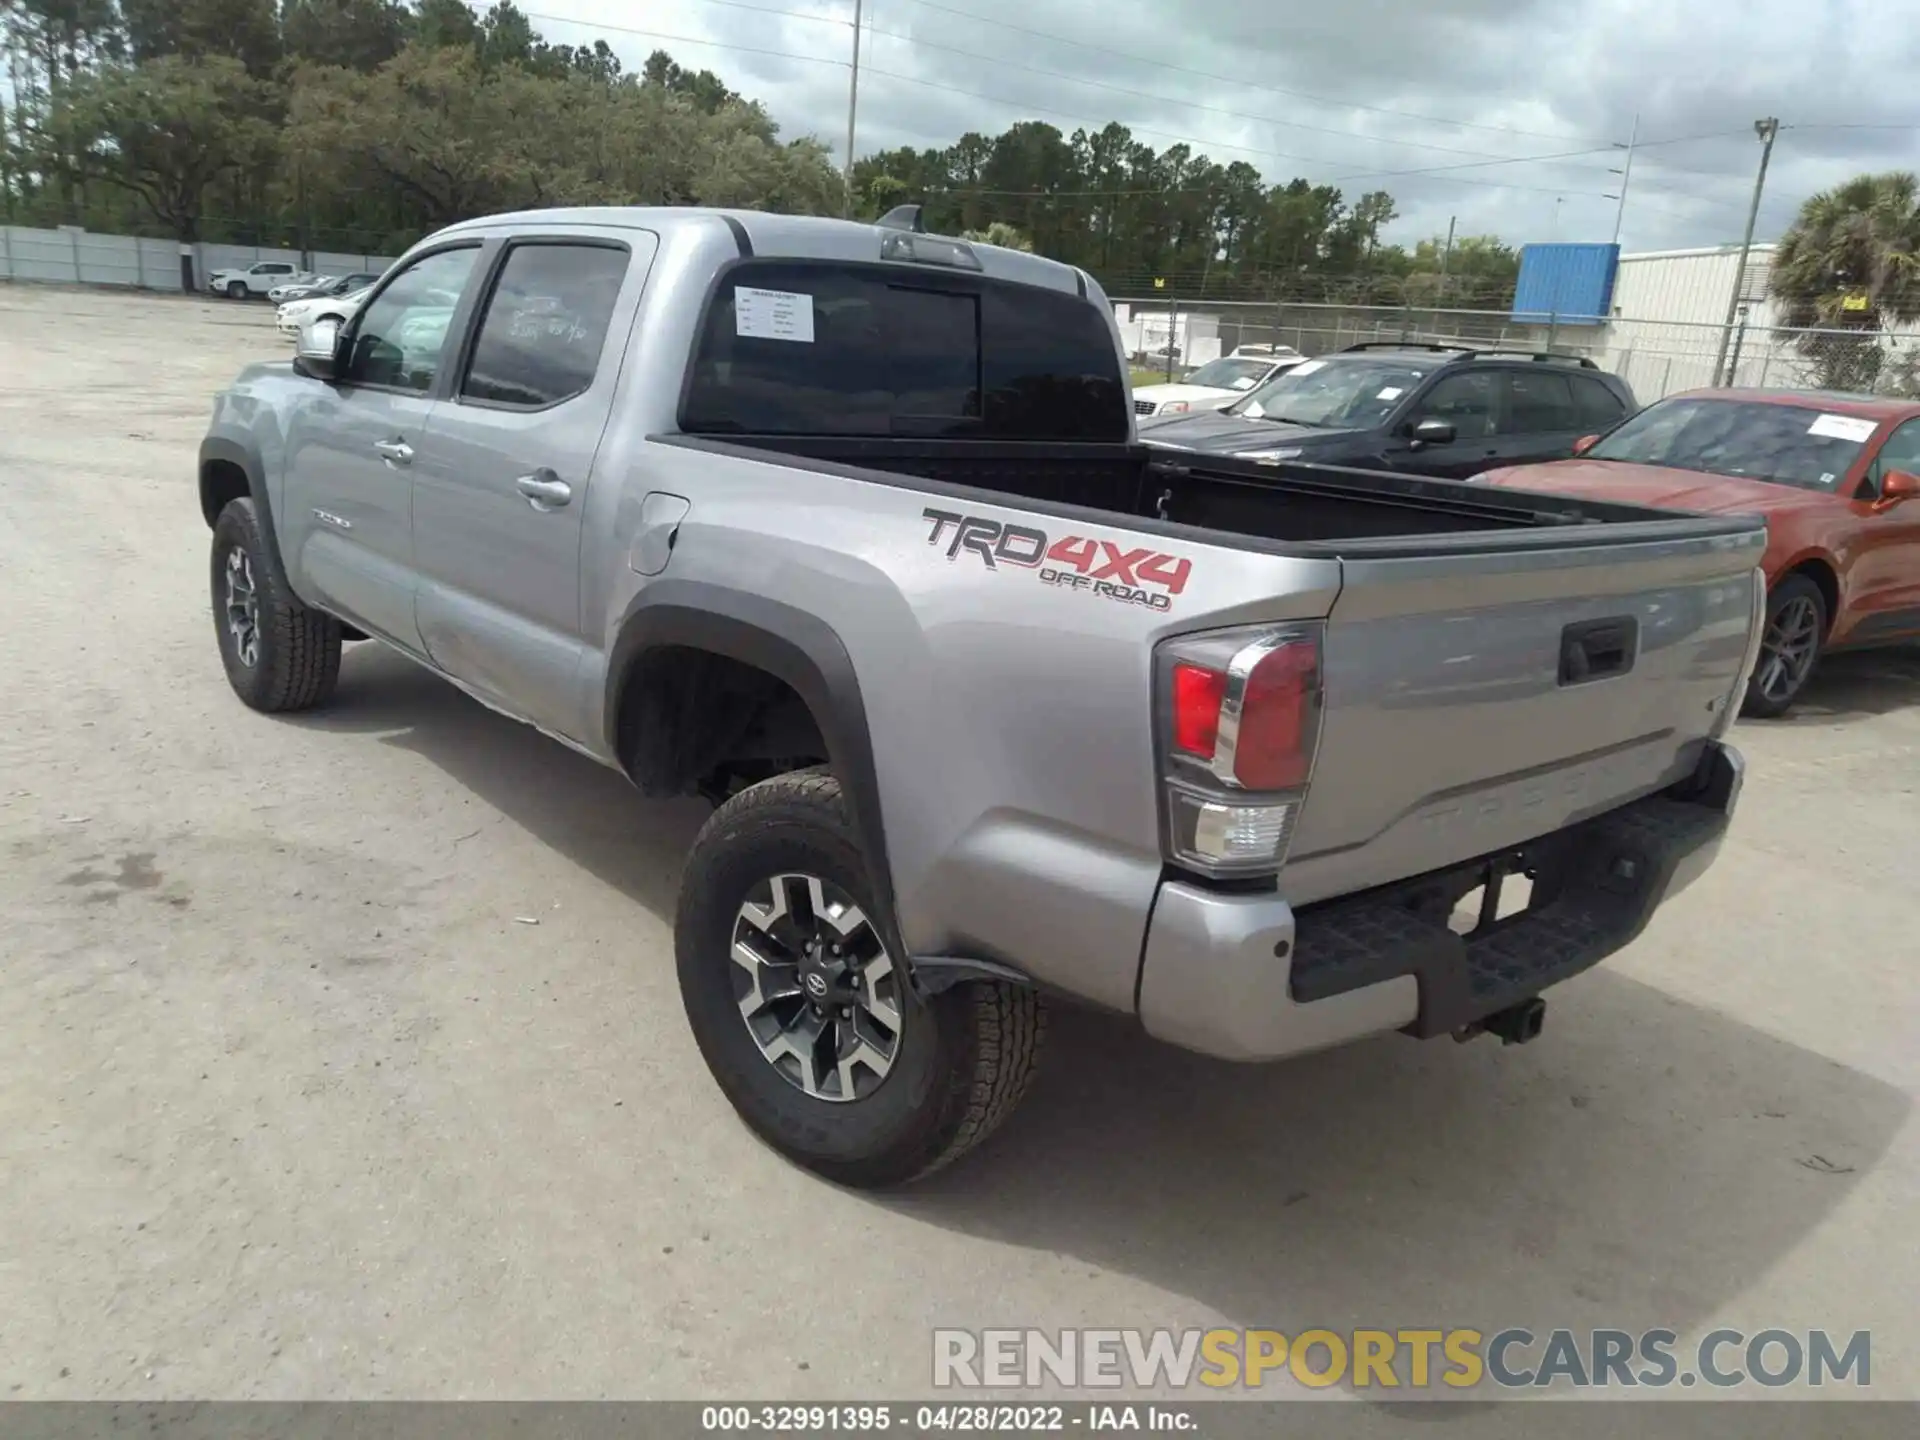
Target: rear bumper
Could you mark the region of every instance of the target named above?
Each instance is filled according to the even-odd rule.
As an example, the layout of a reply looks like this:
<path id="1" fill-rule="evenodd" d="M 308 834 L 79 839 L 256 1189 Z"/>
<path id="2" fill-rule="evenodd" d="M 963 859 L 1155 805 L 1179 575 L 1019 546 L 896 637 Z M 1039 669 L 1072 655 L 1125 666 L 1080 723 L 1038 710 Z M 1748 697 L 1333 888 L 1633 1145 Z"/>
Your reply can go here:
<path id="1" fill-rule="evenodd" d="M 1615 809 L 1515 849 L 1295 912 L 1278 896 L 1222 893 L 1177 880 L 1162 883 L 1148 932 L 1138 997 L 1141 1020 L 1150 1034 L 1183 1047 L 1228 1059 L 1267 1060 L 1313 1051 L 1393 1028 L 1424 1037 L 1455 1032 L 1593 966 L 1637 937 L 1659 905 L 1691 884 L 1713 862 L 1739 796 L 1745 765 L 1736 749 L 1710 741 L 1688 783 Z M 1447 926 L 1457 901 L 1484 882 L 1490 867 L 1525 870 L 1532 878 L 1532 901 L 1524 912 L 1461 937 Z"/>

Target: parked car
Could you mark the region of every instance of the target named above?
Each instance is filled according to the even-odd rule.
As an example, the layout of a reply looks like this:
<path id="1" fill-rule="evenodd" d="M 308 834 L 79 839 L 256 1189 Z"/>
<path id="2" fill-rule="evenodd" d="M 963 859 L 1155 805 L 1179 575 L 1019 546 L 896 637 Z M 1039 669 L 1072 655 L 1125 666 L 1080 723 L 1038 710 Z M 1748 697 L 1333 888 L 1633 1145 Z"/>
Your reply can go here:
<path id="1" fill-rule="evenodd" d="M 276 309 L 276 327 L 284 338 L 297 340 L 302 329 L 319 319 L 330 318 L 335 325 L 343 324 L 367 295 L 368 287 L 339 295 L 326 295 L 285 302 Z"/>
<path id="2" fill-rule="evenodd" d="M 1240 1060 L 1274 1059 L 1385 1031 L 1532 1040 L 1544 990 L 1624 945 L 1712 859 L 1740 790 L 1741 759 L 1723 742 L 1751 662 L 1762 524 L 1324 469 L 1167 453 L 1139 445 L 1109 301 L 1074 267 L 884 224 L 678 208 L 548 210 L 462 222 L 416 245 L 344 324 L 310 326 L 292 363 L 252 366 L 218 400 L 198 460 L 216 642 L 231 688 L 256 711 L 300 711 L 328 699 L 346 638 L 371 636 L 661 796 L 696 792 L 716 805 L 685 860 L 674 931 L 680 996 L 701 1055 L 747 1125 L 796 1161 L 850 1185 L 898 1183 L 941 1165 L 994 1131 L 1027 1090 L 1044 1030 L 1043 993 L 1117 1009 L 1173 1045 Z"/>
<path id="3" fill-rule="evenodd" d="M 1616 423 L 1636 407 L 1626 382 L 1596 368 L 1590 360 L 1556 354 L 1476 350 L 1391 342 L 1368 342 L 1288 367 L 1263 385 L 1220 410 L 1146 420 L 1139 435 L 1153 445 L 1276 462 L 1293 460 L 1464 479 L 1497 464 L 1567 457 L 1580 437 Z"/>
<path id="4" fill-rule="evenodd" d="M 1296 354 L 1263 358 L 1236 355 L 1209 362 L 1176 383 L 1133 387 L 1133 402 L 1136 415 L 1149 416 L 1221 408 L 1270 379 L 1284 369 L 1302 362 L 1307 357 Z"/>
<path id="5" fill-rule="evenodd" d="M 1764 560 L 1769 595 L 1762 649 L 1744 704 L 1747 714 L 1767 718 L 1785 713 L 1802 692 L 1823 654 L 1920 638 L 1920 402 L 1820 392 L 1723 389 L 1694 391 L 1658 402 L 1601 438 L 1588 437 L 1575 447 L 1580 457 L 1551 464 L 1499 469 L 1478 478 L 1494 486 L 1627 502 L 1696 513 L 1754 513 L 1766 518 L 1770 537 Z"/>
<path id="6" fill-rule="evenodd" d="M 367 288 L 379 279 L 378 272 L 355 272 L 337 277 L 323 275 L 278 286 L 268 292 L 268 299 L 277 303 L 320 297 L 341 296 Z"/>
<path id="7" fill-rule="evenodd" d="M 337 296 L 321 296 L 282 305 L 276 313 L 277 328 L 283 337 L 297 341 L 303 330 L 320 321 L 329 321 L 336 326 L 343 325 L 365 299 L 371 286 Z M 442 289 L 435 292 L 448 320 L 458 300 L 458 293 Z"/>
<path id="8" fill-rule="evenodd" d="M 266 296 L 273 288 L 312 277 L 289 262 L 275 261 L 261 261 L 247 267 L 216 269 L 207 276 L 207 290 L 234 299 Z"/>

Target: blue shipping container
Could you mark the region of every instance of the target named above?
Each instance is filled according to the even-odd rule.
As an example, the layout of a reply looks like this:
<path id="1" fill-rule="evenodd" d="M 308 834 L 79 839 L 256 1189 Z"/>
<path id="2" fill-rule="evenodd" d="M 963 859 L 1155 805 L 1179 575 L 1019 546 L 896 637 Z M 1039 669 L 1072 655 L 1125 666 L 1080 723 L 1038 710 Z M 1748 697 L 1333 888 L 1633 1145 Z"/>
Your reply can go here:
<path id="1" fill-rule="evenodd" d="M 1543 324 L 1555 315 L 1561 324 L 1598 325 L 1610 317 L 1612 296 L 1617 275 L 1620 249 L 1614 244 L 1533 244 L 1522 247 L 1512 318 Z"/>

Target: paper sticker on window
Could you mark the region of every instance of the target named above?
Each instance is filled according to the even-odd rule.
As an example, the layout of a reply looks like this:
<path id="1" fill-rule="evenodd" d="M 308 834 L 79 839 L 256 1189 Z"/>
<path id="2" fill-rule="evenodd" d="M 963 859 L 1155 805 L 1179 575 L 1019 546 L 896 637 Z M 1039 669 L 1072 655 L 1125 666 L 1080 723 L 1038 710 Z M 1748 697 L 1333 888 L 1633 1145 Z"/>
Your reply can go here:
<path id="1" fill-rule="evenodd" d="M 1379 391 L 1376 398 L 1383 401 L 1390 401 L 1398 399 L 1404 392 L 1404 387 L 1385 387 Z"/>
<path id="2" fill-rule="evenodd" d="M 1809 425 L 1807 434 L 1844 440 L 1856 443 L 1863 443 L 1871 437 L 1878 425 L 1876 420 L 1836 414 L 1821 414 Z"/>
<path id="3" fill-rule="evenodd" d="M 1309 360 L 1293 367 L 1285 373 L 1289 376 L 1295 376 L 1311 374 L 1324 367 L 1325 362 L 1321 360 Z"/>
<path id="4" fill-rule="evenodd" d="M 814 342 L 813 296 L 804 293 L 788 292 L 740 286 L 735 289 L 734 306 L 737 336 L 768 339 L 810 344 Z"/>

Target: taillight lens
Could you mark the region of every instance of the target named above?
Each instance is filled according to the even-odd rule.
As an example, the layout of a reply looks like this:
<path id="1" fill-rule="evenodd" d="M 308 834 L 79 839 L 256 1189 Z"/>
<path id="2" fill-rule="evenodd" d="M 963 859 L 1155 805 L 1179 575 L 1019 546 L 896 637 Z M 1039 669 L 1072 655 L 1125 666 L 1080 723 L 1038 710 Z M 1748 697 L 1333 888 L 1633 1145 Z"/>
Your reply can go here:
<path id="1" fill-rule="evenodd" d="M 1227 689 L 1227 676 L 1225 672 L 1179 661 L 1173 669 L 1173 744 L 1175 749 L 1186 755 L 1210 762 L 1216 751 L 1220 708 Z"/>
<path id="2" fill-rule="evenodd" d="M 1162 651 L 1163 734 L 1169 769 L 1165 778 L 1168 849 L 1172 858 L 1211 873 L 1224 875 L 1276 870 L 1282 860 L 1310 776 L 1320 714 L 1319 643 L 1317 628 L 1224 631 L 1170 641 Z"/>

